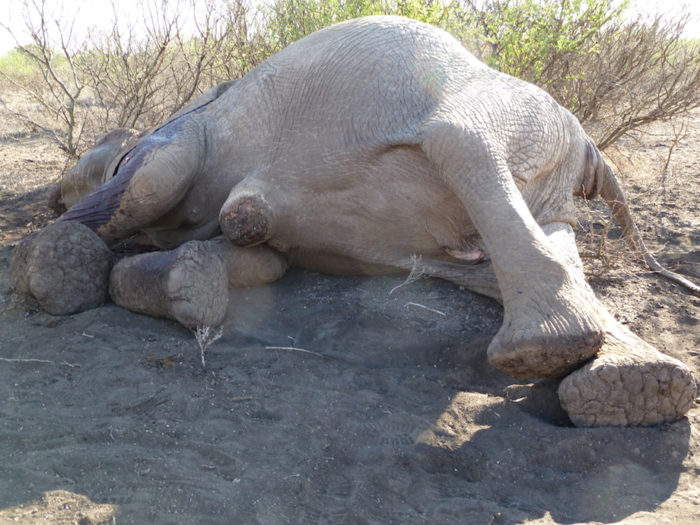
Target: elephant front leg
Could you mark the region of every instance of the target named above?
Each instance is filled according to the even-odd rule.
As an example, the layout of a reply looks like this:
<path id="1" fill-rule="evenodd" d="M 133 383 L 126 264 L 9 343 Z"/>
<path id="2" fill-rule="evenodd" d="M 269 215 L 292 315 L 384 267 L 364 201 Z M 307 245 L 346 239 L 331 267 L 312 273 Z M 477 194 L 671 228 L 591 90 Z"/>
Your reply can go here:
<path id="1" fill-rule="evenodd" d="M 592 292 L 580 275 L 569 268 L 560 254 L 553 249 L 544 233 L 534 219 L 516 186 L 505 162 L 482 137 L 471 135 L 467 131 L 449 123 L 436 123 L 424 131 L 424 151 L 438 168 L 442 177 L 458 196 L 483 239 L 493 264 L 505 310 L 503 325 L 488 348 L 489 361 L 496 367 L 517 378 L 548 377 L 561 377 L 574 370 L 597 353 L 603 342 L 603 328 L 598 304 Z"/>
<path id="2" fill-rule="evenodd" d="M 598 304 L 604 333 L 604 342 L 594 358 L 563 379 L 558 390 L 560 402 L 576 426 L 626 425 L 652 425 L 681 419 L 693 406 L 696 395 L 696 383 L 689 368 L 679 361 L 660 352 L 616 321 L 602 305 Z M 500 293 L 494 286 L 496 279 L 491 263 L 472 266 L 446 264 L 442 261 L 427 261 L 428 273 L 451 280 L 481 293 L 485 293 L 498 300 L 502 300 Z M 573 230 L 569 224 L 554 223 L 545 225 L 542 229 L 555 251 L 562 256 L 569 268 L 583 280 L 583 268 L 577 249 Z"/>
<path id="3" fill-rule="evenodd" d="M 241 183 L 234 187 L 220 211 L 219 222 L 221 230 L 226 238 L 233 244 L 237 246 L 252 246 L 260 244 L 269 240 L 272 234 L 273 223 L 272 210 L 263 190 L 255 187 L 247 188 L 245 183 Z"/>
<path id="4" fill-rule="evenodd" d="M 22 240 L 14 250 L 10 265 L 10 272 L 15 293 L 33 298 L 41 309 L 54 315 L 67 315 L 100 306 L 108 297 L 107 291 L 110 272 L 114 261 L 113 255 L 105 243 L 92 231 L 82 224 L 71 222 L 56 222 Z"/>

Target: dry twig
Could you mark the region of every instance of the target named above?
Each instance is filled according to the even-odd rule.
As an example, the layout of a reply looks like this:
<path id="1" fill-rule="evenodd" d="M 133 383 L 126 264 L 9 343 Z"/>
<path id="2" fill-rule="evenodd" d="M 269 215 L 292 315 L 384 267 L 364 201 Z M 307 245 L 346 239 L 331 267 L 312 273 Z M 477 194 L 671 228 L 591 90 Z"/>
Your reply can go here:
<path id="1" fill-rule="evenodd" d="M 194 332 L 194 335 L 200 349 L 202 369 L 206 369 L 205 356 L 205 352 L 208 346 L 212 344 L 223 336 L 223 329 L 221 326 L 216 332 L 212 326 L 203 326 L 205 327 L 198 326 Z"/>
<path id="2" fill-rule="evenodd" d="M 296 347 L 292 347 L 270 346 L 266 346 L 265 349 L 268 350 L 289 351 L 293 351 L 313 355 L 325 359 L 329 359 L 329 357 L 323 354 L 316 352 Z"/>
<path id="3" fill-rule="evenodd" d="M 404 305 L 404 307 L 412 306 L 424 309 L 425 310 L 435 313 L 439 315 L 443 316 L 447 315 L 445 313 L 436 309 L 431 308 L 424 305 L 413 302 L 409 302 Z"/>
<path id="4" fill-rule="evenodd" d="M 31 358 L 4 358 L 0 357 L 0 361 L 4 362 L 17 363 L 37 363 L 58 365 L 63 366 L 67 366 L 73 368 L 80 368 L 81 365 L 67 362 L 65 361 L 58 363 L 54 361 L 41 359 Z"/>

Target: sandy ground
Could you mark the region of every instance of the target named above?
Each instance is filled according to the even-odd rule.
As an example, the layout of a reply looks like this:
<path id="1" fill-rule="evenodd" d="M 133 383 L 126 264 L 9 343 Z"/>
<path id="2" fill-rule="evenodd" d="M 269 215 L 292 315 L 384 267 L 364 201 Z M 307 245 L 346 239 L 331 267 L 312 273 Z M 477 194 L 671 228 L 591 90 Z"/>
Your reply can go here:
<path id="1" fill-rule="evenodd" d="M 695 407 L 683 421 L 654 428 L 573 428 L 557 404 L 555 382 L 519 383 L 491 368 L 484 353 L 503 316 L 499 305 L 439 280 L 424 279 L 390 293 L 403 277 L 337 278 L 294 270 L 275 285 L 233 292 L 223 337 L 207 349 L 207 371 L 201 369 L 198 348 L 191 333 L 172 322 L 132 314 L 110 304 L 78 315 L 56 317 L 30 310 L 12 295 L 8 267 L 13 243 L 52 219 L 45 207 L 47 185 L 58 178 L 65 162 L 55 146 L 0 115 L 0 399 L 0 523 L 129 523 L 353 524 L 672 523 L 676 525 L 700 523 L 700 410 Z M 674 138 L 668 124 L 623 139 L 613 157 L 634 200 L 633 210 L 649 242 L 665 265 L 700 280 L 700 158 L 700 114 L 696 114 L 686 135 L 676 144 L 666 177 L 660 175 Z M 586 259 L 594 288 L 619 319 L 660 349 L 686 362 L 700 376 L 700 299 L 648 273 L 611 243 L 606 262 Z M 581 207 L 581 250 L 592 254 L 605 221 L 594 208 Z M 310 351 L 270 350 L 269 346 L 301 348 Z"/>

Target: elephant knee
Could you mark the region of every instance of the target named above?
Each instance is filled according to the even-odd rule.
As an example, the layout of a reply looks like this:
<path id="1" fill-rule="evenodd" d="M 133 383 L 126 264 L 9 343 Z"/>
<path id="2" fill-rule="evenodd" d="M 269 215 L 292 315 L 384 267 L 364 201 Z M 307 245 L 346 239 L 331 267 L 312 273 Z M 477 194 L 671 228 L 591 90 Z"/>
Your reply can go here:
<path id="1" fill-rule="evenodd" d="M 268 240 L 271 235 L 271 209 L 267 201 L 261 195 L 254 193 L 238 194 L 229 198 L 220 211 L 219 222 L 222 232 L 231 243 L 237 246 L 250 246 L 260 244 Z"/>

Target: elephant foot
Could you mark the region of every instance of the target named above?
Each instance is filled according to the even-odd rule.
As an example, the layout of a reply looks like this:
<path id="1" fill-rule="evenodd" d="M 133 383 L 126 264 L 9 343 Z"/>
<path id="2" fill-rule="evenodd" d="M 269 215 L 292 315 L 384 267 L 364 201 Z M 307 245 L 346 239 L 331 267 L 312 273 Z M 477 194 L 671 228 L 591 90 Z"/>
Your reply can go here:
<path id="1" fill-rule="evenodd" d="M 31 297 L 37 301 L 39 308 L 53 315 L 65 315 L 75 313 L 102 305 L 107 298 L 109 275 L 113 262 L 113 255 L 105 243 L 89 228 L 77 222 L 58 221 L 22 240 L 14 250 L 10 266 L 10 271 L 16 293 Z"/>
<path id="2" fill-rule="evenodd" d="M 115 265 L 110 278 L 110 294 L 115 303 L 129 310 L 154 316 L 172 319 L 190 329 L 207 326 L 218 326 L 223 322 L 228 304 L 228 286 L 225 266 L 219 253 L 219 248 L 212 242 L 191 241 L 172 251 L 143 254 L 125 259 Z"/>
<path id="3" fill-rule="evenodd" d="M 534 378 L 559 378 L 571 372 L 596 355 L 604 341 L 604 334 L 597 302 L 591 293 L 591 301 L 573 301 L 569 298 L 556 297 L 554 302 L 543 308 L 541 304 L 535 304 L 530 301 L 506 312 L 503 325 L 489 346 L 487 351 L 489 363 L 513 377 L 521 379 Z"/>
<path id="4" fill-rule="evenodd" d="M 696 384 L 690 370 L 678 360 L 661 353 L 644 341 L 622 327 L 618 327 L 613 333 L 607 333 L 605 342 L 596 358 L 568 376 L 561 382 L 558 391 L 561 404 L 574 424 L 578 426 L 603 426 L 652 425 L 676 420 L 684 416 L 693 405 L 696 394 Z"/>

